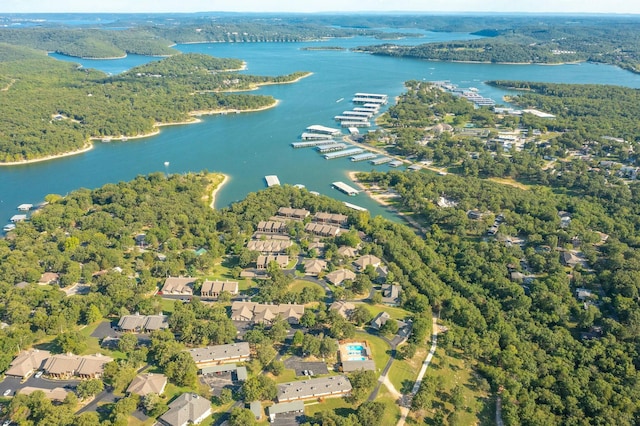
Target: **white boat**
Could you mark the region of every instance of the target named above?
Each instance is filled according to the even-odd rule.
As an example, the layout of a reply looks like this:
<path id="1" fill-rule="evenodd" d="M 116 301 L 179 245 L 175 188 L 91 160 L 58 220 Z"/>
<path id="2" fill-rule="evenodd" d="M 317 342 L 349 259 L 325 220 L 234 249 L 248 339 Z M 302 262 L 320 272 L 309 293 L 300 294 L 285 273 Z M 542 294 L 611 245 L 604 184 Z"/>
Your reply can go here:
<path id="1" fill-rule="evenodd" d="M 339 98 L 341 99 L 336 100 L 336 103 L 338 103 L 344 100 L 344 98 Z"/>

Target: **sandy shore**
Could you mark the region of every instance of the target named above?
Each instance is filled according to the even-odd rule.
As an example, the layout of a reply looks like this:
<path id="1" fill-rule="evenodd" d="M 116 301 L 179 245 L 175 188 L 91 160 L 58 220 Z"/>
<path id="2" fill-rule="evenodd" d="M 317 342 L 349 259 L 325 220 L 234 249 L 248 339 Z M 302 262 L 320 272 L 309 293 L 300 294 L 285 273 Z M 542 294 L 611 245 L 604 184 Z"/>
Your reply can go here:
<path id="1" fill-rule="evenodd" d="M 277 99 L 273 104 L 264 106 L 262 107 L 244 110 L 230 109 L 205 110 L 192 111 L 189 114 L 193 116 L 209 115 L 234 113 L 239 114 L 237 113 L 257 112 L 267 110 L 275 107 L 281 102 Z"/>
<path id="2" fill-rule="evenodd" d="M 392 209 L 397 212 L 397 210 L 392 206 L 391 201 L 396 198 L 399 198 L 399 195 L 392 193 L 387 192 L 383 193 L 377 193 L 373 191 L 358 180 L 356 175 L 362 172 L 355 171 L 351 171 L 347 173 L 350 180 L 373 200 L 385 207 Z"/>
<path id="3" fill-rule="evenodd" d="M 215 202 L 216 196 L 219 191 L 223 186 L 226 182 L 227 183 L 230 179 L 229 175 L 223 174 L 222 173 L 223 179 L 213 190 L 211 194 L 211 200 L 210 207 L 215 210 Z"/>
<path id="4" fill-rule="evenodd" d="M 40 162 L 61 158 L 67 157 L 75 155 L 84 153 L 89 151 L 93 148 L 93 144 L 88 143 L 81 149 L 54 155 L 51 155 L 35 159 L 27 160 L 23 160 L 12 162 L 0 162 L 0 166 L 9 166 L 22 165 Z"/>

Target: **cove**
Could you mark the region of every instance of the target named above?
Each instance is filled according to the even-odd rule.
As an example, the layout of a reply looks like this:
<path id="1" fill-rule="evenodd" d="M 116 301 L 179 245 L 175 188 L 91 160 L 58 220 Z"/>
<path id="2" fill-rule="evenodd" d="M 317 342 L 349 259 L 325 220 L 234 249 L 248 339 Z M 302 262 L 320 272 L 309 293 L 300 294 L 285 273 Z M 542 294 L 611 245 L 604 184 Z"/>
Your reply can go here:
<path id="1" fill-rule="evenodd" d="M 264 176 L 274 174 L 285 184 L 303 184 L 309 189 L 368 208 L 373 215 L 394 216 L 363 194 L 351 198 L 330 187 L 333 181 L 348 181 L 347 172 L 353 170 L 369 171 L 375 167 L 366 162 L 352 163 L 348 158 L 326 160 L 312 149 L 294 149 L 289 147 L 310 124 L 319 124 L 335 127 L 334 116 L 352 107 L 349 101 L 355 92 L 387 93 L 391 99 L 404 91 L 403 82 L 407 80 L 449 80 L 463 87 L 476 86 L 482 95 L 499 101 L 506 92 L 483 85 L 483 80 L 508 79 L 568 83 L 612 84 L 640 88 L 640 76 L 609 65 L 582 64 L 550 66 L 452 63 L 375 56 L 348 51 L 302 50 L 311 46 L 339 46 L 347 48 L 382 43 L 376 39 L 357 37 L 304 43 L 219 43 L 178 45 L 182 52 L 199 52 L 221 57 L 239 58 L 247 62 L 247 73 L 261 75 L 281 75 L 296 71 L 309 71 L 314 74 L 294 84 L 266 86 L 254 93 L 273 95 L 281 103 L 275 108 L 261 112 L 203 117 L 199 124 L 164 127 L 158 136 L 124 142 L 96 143 L 94 149 L 83 154 L 39 163 L 0 168 L 0 223 L 6 223 L 21 203 L 40 203 L 47 193 L 65 194 L 79 187 L 95 188 L 107 183 L 129 180 L 140 174 L 155 172 L 183 173 L 204 170 L 223 172 L 231 177 L 217 196 L 216 206 L 221 207 L 243 198 L 247 193 L 265 188 Z M 133 66 L 160 58 L 130 56 L 120 60 L 84 60 L 57 57 L 113 73 L 121 72 Z M 474 38 L 468 34 L 426 33 L 422 37 L 401 39 L 402 44 L 416 44 L 433 41 Z M 376 170 L 388 170 L 387 166 L 375 166 Z"/>

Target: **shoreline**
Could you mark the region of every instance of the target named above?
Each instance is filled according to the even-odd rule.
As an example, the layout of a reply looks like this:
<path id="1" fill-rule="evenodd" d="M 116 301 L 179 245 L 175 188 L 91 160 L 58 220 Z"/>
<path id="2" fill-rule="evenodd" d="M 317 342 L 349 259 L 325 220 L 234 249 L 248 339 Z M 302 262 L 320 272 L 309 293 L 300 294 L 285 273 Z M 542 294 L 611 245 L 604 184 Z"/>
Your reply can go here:
<path id="1" fill-rule="evenodd" d="M 179 122 L 165 123 L 154 123 L 155 130 L 149 133 L 132 136 L 114 136 L 90 137 L 88 142 L 82 149 L 47 156 L 34 159 L 11 162 L 0 162 L 0 167 L 5 166 L 13 166 L 29 164 L 57 159 L 84 153 L 89 151 L 94 148 L 94 141 L 100 141 L 108 139 L 109 142 L 102 142 L 107 143 L 114 141 L 124 142 L 125 140 L 140 139 L 155 136 L 160 134 L 160 127 L 179 125 L 185 125 L 199 123 L 203 121 L 198 118 Z M 257 112 L 276 107 L 280 101 L 276 99 L 273 104 L 257 108 L 246 110 L 237 110 L 233 109 L 223 110 L 193 111 L 188 113 L 190 116 L 195 117 L 203 115 L 210 115 L 232 113 Z"/>
<path id="2" fill-rule="evenodd" d="M 222 181 L 213 189 L 211 193 L 211 197 L 210 208 L 215 210 L 215 206 L 216 196 L 217 194 L 224 185 L 225 184 L 230 180 L 230 176 L 226 174 L 222 173 L 216 173 L 222 175 L 223 177 Z"/>
<path id="3" fill-rule="evenodd" d="M 12 166 L 23 165 L 41 162 L 67 157 L 84 153 L 89 151 L 93 149 L 94 145 L 91 142 L 87 143 L 80 149 L 59 154 L 55 154 L 42 157 L 36 159 L 15 161 L 13 162 L 0 162 L 0 167 L 5 166 Z"/>

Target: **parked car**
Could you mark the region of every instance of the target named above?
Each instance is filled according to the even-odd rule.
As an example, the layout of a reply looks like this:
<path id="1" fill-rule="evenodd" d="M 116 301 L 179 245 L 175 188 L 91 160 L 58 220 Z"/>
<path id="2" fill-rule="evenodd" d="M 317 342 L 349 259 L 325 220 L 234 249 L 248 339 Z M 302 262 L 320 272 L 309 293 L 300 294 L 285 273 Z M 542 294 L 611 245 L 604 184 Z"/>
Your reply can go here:
<path id="1" fill-rule="evenodd" d="M 10 395 L 12 391 L 11 389 L 8 389 L 4 391 L 3 396 L 5 396 L 5 397 Z"/>
<path id="2" fill-rule="evenodd" d="M 40 378 L 41 377 L 43 373 L 42 371 L 38 371 L 38 373 L 37 371 L 34 377 L 36 378 Z"/>

